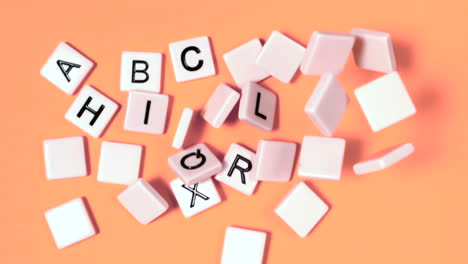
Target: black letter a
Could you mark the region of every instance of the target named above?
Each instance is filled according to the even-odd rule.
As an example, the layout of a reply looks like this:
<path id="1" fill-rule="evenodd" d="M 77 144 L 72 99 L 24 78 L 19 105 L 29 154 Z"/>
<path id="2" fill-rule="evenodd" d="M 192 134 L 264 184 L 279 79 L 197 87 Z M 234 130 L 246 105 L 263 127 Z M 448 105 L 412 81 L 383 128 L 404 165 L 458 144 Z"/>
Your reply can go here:
<path id="1" fill-rule="evenodd" d="M 69 82 L 71 81 L 69 76 L 68 75 L 69 73 L 74 67 L 79 68 L 81 67 L 81 65 L 73 63 L 60 60 L 57 60 L 57 64 L 67 80 Z M 66 67 L 66 69 L 63 68 L 64 64 Z"/>

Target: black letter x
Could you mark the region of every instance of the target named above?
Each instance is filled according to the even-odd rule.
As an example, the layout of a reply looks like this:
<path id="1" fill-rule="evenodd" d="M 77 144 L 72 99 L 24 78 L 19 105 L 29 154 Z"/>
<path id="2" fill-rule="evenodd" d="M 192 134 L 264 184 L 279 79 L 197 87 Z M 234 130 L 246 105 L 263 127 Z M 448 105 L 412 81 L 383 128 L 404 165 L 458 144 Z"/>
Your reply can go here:
<path id="1" fill-rule="evenodd" d="M 197 190 L 198 186 L 198 183 L 194 184 L 192 189 L 190 186 L 186 186 L 184 183 L 182 186 L 183 188 L 191 192 L 192 194 L 191 203 L 190 208 L 193 208 L 195 205 L 195 201 L 197 196 L 200 196 L 202 199 L 207 200 L 210 198 Z"/>

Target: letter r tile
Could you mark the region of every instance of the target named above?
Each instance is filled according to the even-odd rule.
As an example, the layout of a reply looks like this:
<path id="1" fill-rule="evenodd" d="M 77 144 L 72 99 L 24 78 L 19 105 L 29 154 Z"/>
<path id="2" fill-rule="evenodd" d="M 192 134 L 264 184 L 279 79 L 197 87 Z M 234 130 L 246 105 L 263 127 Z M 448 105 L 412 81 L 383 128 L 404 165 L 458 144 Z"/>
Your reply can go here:
<path id="1" fill-rule="evenodd" d="M 169 165 L 183 182 L 187 185 L 192 185 L 207 179 L 216 174 L 222 170 L 222 164 L 214 154 L 209 149 L 205 144 L 197 144 L 170 157 L 168 160 Z"/>

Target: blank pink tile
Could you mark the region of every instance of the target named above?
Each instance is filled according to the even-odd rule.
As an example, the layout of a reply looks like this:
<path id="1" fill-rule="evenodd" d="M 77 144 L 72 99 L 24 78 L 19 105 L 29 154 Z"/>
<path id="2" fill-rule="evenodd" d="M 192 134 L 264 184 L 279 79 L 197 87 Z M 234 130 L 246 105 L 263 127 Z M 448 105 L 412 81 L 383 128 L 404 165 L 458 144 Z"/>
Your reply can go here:
<path id="1" fill-rule="evenodd" d="M 333 74 L 329 73 L 325 73 L 320 79 L 305 107 L 305 111 L 309 117 L 321 132 L 324 136 L 332 136 L 343 116 L 349 102 L 349 98 Z"/>
<path id="2" fill-rule="evenodd" d="M 255 38 L 228 52 L 223 55 L 224 60 L 234 80 L 239 87 L 248 82 L 258 82 L 268 77 L 270 74 L 260 66 L 256 64 L 257 58 L 262 49 L 262 45 L 259 39 Z"/>
<path id="3" fill-rule="evenodd" d="M 263 130 L 267 131 L 271 131 L 273 128 L 275 116 L 277 97 L 273 92 L 255 83 L 248 83 L 242 87 L 242 96 L 240 100 L 239 113 L 239 119 L 251 125 Z"/>
<path id="4" fill-rule="evenodd" d="M 353 52 L 355 61 L 358 66 L 365 69 L 380 72 L 388 73 L 396 70 L 396 64 L 392 42 L 389 34 L 384 32 L 354 28 L 350 33 L 356 37 L 356 42 L 353 48 Z"/>
<path id="5" fill-rule="evenodd" d="M 165 212 L 166 212 L 169 207 L 168 203 L 165 200 L 152 186 L 143 179 L 139 179 L 139 180 L 130 186 L 118 196 L 118 199 L 122 205 L 126 208 L 129 213 L 133 216 L 142 224 L 147 224 L 154 220 Z"/>
<path id="6" fill-rule="evenodd" d="M 167 95 L 135 91 L 129 92 L 126 116 L 124 125 L 124 129 L 128 131 L 140 132 L 154 134 L 164 134 L 165 128 L 169 98 Z"/>
<path id="7" fill-rule="evenodd" d="M 301 149 L 299 164 L 299 176 L 333 180 L 339 180 L 341 176 L 343 160 L 345 149 L 345 140 L 340 138 L 323 137 L 313 136 L 304 136 Z"/>
<path id="8" fill-rule="evenodd" d="M 240 97 L 239 93 L 227 85 L 222 82 L 216 89 L 209 99 L 203 110 L 201 114 L 204 119 L 214 127 L 218 128 L 222 125 L 237 103 Z"/>
<path id="9" fill-rule="evenodd" d="M 305 49 L 303 46 L 277 31 L 274 30 L 266 42 L 257 59 L 256 63 L 274 77 L 285 83 L 289 83 L 299 67 L 305 53 Z"/>
<path id="10" fill-rule="evenodd" d="M 353 35 L 346 33 L 315 31 L 312 35 L 310 40 L 303 60 L 301 66 L 301 73 L 308 75 L 322 75 L 328 72 L 338 75 L 342 72 L 353 46 L 355 39 Z"/>
<path id="11" fill-rule="evenodd" d="M 407 157 L 414 152 L 414 147 L 410 142 L 405 144 L 401 145 L 394 149 L 384 154 L 379 156 L 376 158 L 361 162 L 357 163 L 353 167 L 354 172 L 359 175 L 364 174 L 375 172 L 389 167 Z"/>
<path id="12" fill-rule="evenodd" d="M 290 181 L 296 154 L 296 144 L 282 141 L 278 141 L 260 140 L 257 150 L 256 163 L 256 178 L 259 180 L 264 181 L 285 182 Z"/>
<path id="13" fill-rule="evenodd" d="M 88 175 L 88 171 L 86 159 L 87 153 L 85 147 L 84 137 L 68 137 L 62 138 L 44 140 L 43 144 L 44 148 L 44 155 L 46 171 L 46 176 L 48 180 L 60 179 L 78 177 L 84 176 Z"/>
<path id="14" fill-rule="evenodd" d="M 197 144 L 168 158 L 168 162 L 170 166 L 182 181 L 187 185 L 191 185 L 205 180 L 216 174 L 222 170 L 222 164 L 214 154 L 209 149 L 205 144 Z"/>

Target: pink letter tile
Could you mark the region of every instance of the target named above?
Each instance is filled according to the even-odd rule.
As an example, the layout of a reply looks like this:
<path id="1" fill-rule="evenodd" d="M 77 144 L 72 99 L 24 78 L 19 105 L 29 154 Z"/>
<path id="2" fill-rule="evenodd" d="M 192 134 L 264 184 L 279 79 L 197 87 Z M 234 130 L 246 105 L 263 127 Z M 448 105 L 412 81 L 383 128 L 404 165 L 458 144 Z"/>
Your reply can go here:
<path id="1" fill-rule="evenodd" d="M 254 83 L 247 83 L 242 89 L 242 96 L 240 100 L 239 113 L 239 119 L 251 125 L 263 130 L 267 131 L 271 131 L 273 127 L 275 116 L 277 96 L 273 92 Z"/>
<path id="2" fill-rule="evenodd" d="M 128 96 L 128 100 L 124 126 L 124 130 L 130 131 L 154 134 L 163 134 L 165 130 L 166 119 L 167 115 L 169 97 L 167 95 L 135 91 L 131 91 Z"/>
<path id="3" fill-rule="evenodd" d="M 205 144 L 197 144 L 170 157 L 169 156 L 168 162 L 170 166 L 182 181 L 187 185 L 192 185 L 207 179 L 216 174 L 222 170 L 222 163 L 217 158 L 209 149 Z"/>

